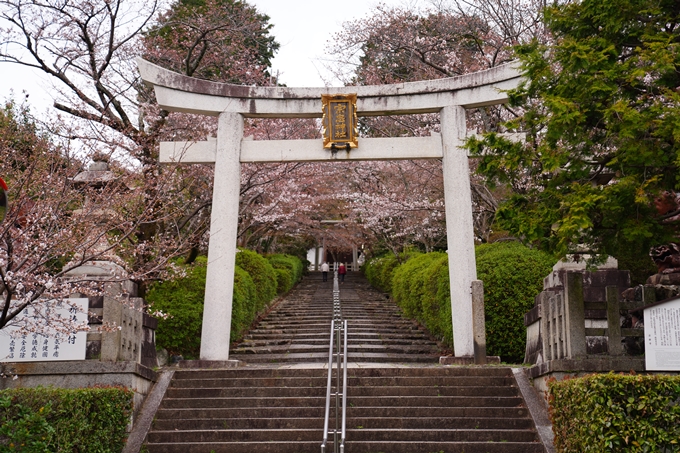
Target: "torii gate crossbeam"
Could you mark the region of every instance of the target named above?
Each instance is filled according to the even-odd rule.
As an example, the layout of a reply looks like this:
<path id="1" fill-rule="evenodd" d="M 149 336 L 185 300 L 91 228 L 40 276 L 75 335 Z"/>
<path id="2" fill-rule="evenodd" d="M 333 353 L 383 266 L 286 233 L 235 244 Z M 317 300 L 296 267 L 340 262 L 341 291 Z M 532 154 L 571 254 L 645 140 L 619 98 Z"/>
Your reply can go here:
<path id="1" fill-rule="evenodd" d="M 205 301 L 200 356 L 201 360 L 228 361 L 240 186 L 240 163 L 245 162 L 268 162 L 354 160 L 442 159 L 443 167 L 451 301 L 455 356 L 473 356 L 473 343 L 471 282 L 476 279 L 476 269 L 468 157 L 461 147 L 466 135 L 466 109 L 508 102 L 504 90 L 517 87 L 522 74 L 510 64 L 458 77 L 390 85 L 325 88 L 251 87 L 211 82 L 180 75 L 138 58 L 138 66 L 143 79 L 154 86 L 159 105 L 166 110 L 218 116 L 217 139 L 200 142 L 161 142 L 160 159 L 162 163 L 197 163 L 214 165 L 215 169 Z M 333 152 L 323 149 L 322 140 L 253 141 L 243 138 L 243 118 L 321 117 L 321 94 L 357 94 L 357 116 L 397 115 L 440 112 L 441 135 L 407 138 L 362 138 L 358 149 Z"/>

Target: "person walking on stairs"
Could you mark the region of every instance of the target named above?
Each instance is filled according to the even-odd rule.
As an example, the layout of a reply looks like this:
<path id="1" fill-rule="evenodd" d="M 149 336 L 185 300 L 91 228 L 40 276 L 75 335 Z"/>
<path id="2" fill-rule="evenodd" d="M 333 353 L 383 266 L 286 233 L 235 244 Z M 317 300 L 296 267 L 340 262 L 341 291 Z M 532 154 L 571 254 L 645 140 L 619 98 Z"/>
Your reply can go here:
<path id="1" fill-rule="evenodd" d="M 329 266 L 327 262 L 323 262 L 321 266 L 322 276 L 322 281 L 325 282 L 327 281 L 328 274 L 329 270 Z"/>
<path id="2" fill-rule="evenodd" d="M 344 263 L 340 263 L 338 270 L 338 275 L 341 283 L 344 282 L 345 276 L 347 272 L 346 268 Z"/>

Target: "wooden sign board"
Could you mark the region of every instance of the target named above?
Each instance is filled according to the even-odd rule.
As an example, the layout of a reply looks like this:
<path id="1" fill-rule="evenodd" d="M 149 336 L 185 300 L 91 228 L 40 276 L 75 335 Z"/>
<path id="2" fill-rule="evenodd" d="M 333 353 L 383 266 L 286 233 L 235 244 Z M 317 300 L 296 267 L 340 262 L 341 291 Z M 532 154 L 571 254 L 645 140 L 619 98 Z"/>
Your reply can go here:
<path id="1" fill-rule="evenodd" d="M 323 128 L 324 148 L 329 149 L 349 149 L 358 147 L 358 123 L 356 101 L 357 103 L 357 94 L 351 94 L 347 95 L 322 95 L 322 107 L 323 113 L 322 120 Z"/>

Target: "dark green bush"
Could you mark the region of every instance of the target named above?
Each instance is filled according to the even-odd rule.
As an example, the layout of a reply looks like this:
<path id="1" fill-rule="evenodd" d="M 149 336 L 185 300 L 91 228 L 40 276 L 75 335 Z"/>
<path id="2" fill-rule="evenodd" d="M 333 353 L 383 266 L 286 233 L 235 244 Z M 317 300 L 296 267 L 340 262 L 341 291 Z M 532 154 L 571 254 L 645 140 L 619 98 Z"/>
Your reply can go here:
<path id="1" fill-rule="evenodd" d="M 298 258 L 294 256 L 281 254 L 275 254 L 267 257 L 267 259 L 274 269 L 276 274 L 277 284 L 277 290 L 278 294 L 283 294 L 291 290 L 294 285 L 302 278 L 304 267 L 302 261 Z"/>
<path id="2" fill-rule="evenodd" d="M 170 316 L 166 319 L 159 319 L 156 335 L 156 343 L 158 347 L 165 348 L 172 355 L 181 355 L 188 359 L 198 358 L 200 350 L 200 344 L 207 265 L 207 257 L 198 257 L 192 265 L 182 266 L 185 276 L 153 284 L 146 295 L 146 300 L 152 311 L 158 310 Z"/>
<path id="3" fill-rule="evenodd" d="M 605 374 L 554 382 L 549 383 L 549 396 L 556 450 L 561 453 L 597 453 L 608 452 L 633 453 L 654 452 L 663 453 L 680 452 L 680 376 L 642 375 L 625 375 Z"/>
<path id="4" fill-rule="evenodd" d="M 413 254 L 410 259 L 396 269 L 393 275 L 392 294 L 396 302 L 403 310 L 405 315 L 415 319 L 427 327 L 432 334 L 446 343 L 451 345 L 452 339 L 452 328 L 447 254 L 442 252 L 435 252 L 424 254 Z"/>
<path id="5" fill-rule="evenodd" d="M 369 281 L 372 285 L 384 292 L 391 293 L 392 289 L 392 283 L 393 275 L 397 268 L 411 257 L 420 254 L 416 251 L 405 251 L 398 257 L 390 253 L 372 258 L 365 263 L 362 270 Z"/>
<path id="6" fill-rule="evenodd" d="M 524 314 L 533 307 L 534 299 L 542 290 L 543 280 L 552 270 L 555 260 L 544 252 L 528 248 L 517 242 L 501 242 L 481 245 L 476 248 L 477 278 L 484 283 L 484 294 L 487 351 L 488 355 L 499 355 L 503 361 L 514 363 L 523 363 L 526 341 L 526 329 L 524 325 Z"/>
<path id="7" fill-rule="evenodd" d="M 256 300 L 255 311 L 258 312 L 264 309 L 277 295 L 277 284 L 276 275 L 272 266 L 265 258 L 250 250 L 243 249 L 239 249 L 236 255 L 236 265 L 239 266 L 250 275 L 256 288 Z"/>
<path id="8" fill-rule="evenodd" d="M 40 452 L 117 453 L 122 451 L 127 435 L 126 430 L 132 411 L 133 392 L 123 388 L 98 388 L 76 389 L 38 388 L 0 390 L 0 451 L 34 453 Z"/>
<path id="9" fill-rule="evenodd" d="M 159 319 L 158 327 L 156 331 L 156 342 L 158 346 L 167 349 L 171 355 L 181 355 L 187 359 L 199 358 L 207 262 L 206 257 L 198 257 L 194 263 L 183 267 L 186 275 L 152 285 L 146 296 L 152 311 L 158 310 L 169 315 L 168 319 Z M 231 329 L 230 337 L 232 341 L 238 339 L 245 329 L 250 326 L 258 314 L 276 296 L 275 275 L 274 270 L 265 259 L 251 251 L 242 251 L 237 254 L 237 264 L 240 256 L 246 256 L 240 260 L 254 272 L 262 272 L 267 275 L 249 273 L 238 265 L 235 267 Z"/>
<path id="10" fill-rule="evenodd" d="M 232 304 L 232 321 L 230 335 L 230 340 L 233 341 L 239 338 L 245 329 L 249 327 L 257 316 L 258 312 L 257 305 L 257 290 L 251 276 L 244 270 L 236 265 L 234 279 L 234 286 Z"/>
<path id="11" fill-rule="evenodd" d="M 535 296 L 541 292 L 543 278 L 551 272 L 555 260 L 545 253 L 530 249 L 516 241 L 481 245 L 476 248 L 477 272 L 478 278 L 484 282 L 487 351 L 488 355 L 499 355 L 505 362 L 522 363 L 525 351 L 526 333 L 523 315 L 532 308 Z M 390 293 L 406 314 L 424 324 L 432 334 L 441 339 L 447 344 L 452 344 L 452 328 L 447 254 L 440 252 L 424 254 L 413 252 L 404 255 L 407 259 L 402 265 L 393 255 L 383 256 L 370 260 L 363 268 L 370 283 L 383 290 L 391 289 Z"/>

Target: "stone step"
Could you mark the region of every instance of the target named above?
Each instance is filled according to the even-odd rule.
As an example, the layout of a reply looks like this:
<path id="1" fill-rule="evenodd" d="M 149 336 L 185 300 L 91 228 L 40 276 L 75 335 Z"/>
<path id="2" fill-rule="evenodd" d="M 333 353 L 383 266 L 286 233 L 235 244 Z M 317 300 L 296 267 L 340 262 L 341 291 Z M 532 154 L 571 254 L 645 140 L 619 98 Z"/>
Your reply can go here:
<path id="1" fill-rule="evenodd" d="M 179 419 L 183 420 L 194 419 L 204 420 L 209 419 L 225 420 L 230 419 L 251 419 L 268 418 L 272 419 L 287 418 L 324 418 L 323 407 L 265 407 L 204 408 L 161 408 L 156 415 L 156 420 Z M 520 407 L 443 407 L 437 409 L 436 414 L 438 418 L 447 419 L 475 419 L 473 420 L 496 418 L 510 420 L 516 419 L 529 421 L 527 409 Z M 433 417 L 432 408 L 428 407 L 396 407 L 348 407 L 348 416 L 355 418 L 406 419 Z"/>
<path id="2" fill-rule="evenodd" d="M 439 351 L 437 347 L 430 344 L 413 345 L 395 344 L 357 344 L 353 342 L 348 345 L 348 353 L 392 353 L 415 354 L 421 353 L 438 355 Z M 317 344 L 295 343 L 296 344 L 263 346 L 259 347 L 241 346 L 233 350 L 233 354 L 276 354 L 316 352 L 322 352 L 328 357 L 329 344 Z"/>
<path id="3" fill-rule="evenodd" d="M 324 363 L 328 362 L 328 352 L 318 353 L 310 352 L 306 353 L 264 354 L 234 354 L 230 356 L 233 359 L 246 361 L 249 363 L 298 363 L 302 362 L 307 363 Z M 439 354 L 412 354 L 392 353 L 350 352 L 348 354 L 348 361 L 355 362 L 386 363 L 436 363 L 439 358 Z"/>
<path id="4" fill-rule="evenodd" d="M 162 409 L 183 408 L 216 408 L 239 407 L 323 407 L 325 403 L 325 391 L 315 397 L 311 395 L 303 398 L 281 396 L 276 398 L 266 399 L 254 397 L 219 397 L 205 398 L 201 397 L 195 398 L 164 398 L 161 405 Z M 435 408 L 444 407 L 515 407 L 522 403 L 522 399 L 518 397 L 496 396 L 437 396 L 433 397 L 413 396 L 399 396 L 399 406 L 406 407 L 431 407 Z M 363 407 L 378 407 L 384 404 L 391 398 L 371 396 L 354 396 L 348 391 L 348 404 Z"/>
<path id="5" fill-rule="evenodd" d="M 535 431 L 525 429 L 495 429 L 491 430 L 479 429 L 410 429 L 406 430 L 398 429 L 384 429 L 354 429 L 348 428 L 346 437 L 353 443 L 358 442 L 403 441 L 436 442 L 524 442 L 529 443 L 535 441 Z M 159 442 L 182 443 L 242 442 L 257 442 L 320 441 L 319 430 L 316 426 L 304 429 L 236 429 L 180 430 L 165 431 L 155 430 L 149 434 L 148 439 L 149 443 Z"/>
<path id="6" fill-rule="evenodd" d="M 530 419 L 511 419 L 495 417 L 483 417 L 477 418 L 465 417 L 357 417 L 353 415 L 354 410 L 349 409 L 347 416 L 347 425 L 349 429 L 371 429 L 376 426 L 388 429 L 399 429 L 403 430 L 412 429 L 476 429 L 491 430 L 510 429 L 531 430 L 533 425 Z M 192 430 L 249 429 L 315 429 L 322 432 L 323 424 L 323 413 L 315 417 L 303 416 L 295 417 L 229 418 L 216 417 L 212 418 L 166 418 L 155 421 L 154 428 L 159 431 Z"/>
<path id="7" fill-rule="evenodd" d="M 400 453 L 431 453 L 435 452 L 460 453 L 543 453 L 546 452 L 540 443 L 509 442 L 425 442 L 419 441 L 405 442 L 382 441 L 378 442 L 368 441 L 370 442 L 348 442 L 345 447 L 345 453 L 375 453 L 379 452 Z M 233 443 L 164 443 L 148 446 L 148 453 L 254 453 L 318 453 L 320 449 L 320 441 L 296 441 L 292 442 L 267 442 Z M 333 448 L 331 438 L 329 449 Z"/>
<path id="8" fill-rule="evenodd" d="M 451 386 L 439 385 L 432 386 L 352 386 L 351 397 L 378 397 L 382 396 L 399 398 L 404 397 L 449 397 L 512 396 L 516 395 L 516 388 L 505 386 Z M 226 398 L 241 397 L 268 398 L 293 397 L 302 398 L 319 395 L 325 395 L 326 385 L 314 387 L 310 386 L 294 387 L 261 387 L 245 386 L 241 387 L 189 388 L 169 388 L 166 393 L 166 398 Z"/>
<path id="9" fill-rule="evenodd" d="M 348 370 L 348 385 L 353 388 L 382 386 L 437 387 L 442 385 L 453 386 L 514 386 L 514 380 L 510 377 L 478 376 L 453 376 L 445 377 L 419 376 L 393 376 L 369 377 L 353 376 L 352 370 Z M 327 376 L 287 376 L 274 379 L 270 377 L 243 377 L 188 379 L 175 379 L 170 388 L 225 388 L 251 386 L 256 387 L 326 387 Z"/>
<path id="10" fill-rule="evenodd" d="M 441 378 L 477 376 L 482 377 L 502 377 L 514 379 L 510 368 L 491 366 L 487 367 L 465 366 L 459 366 L 441 367 L 437 366 L 399 367 L 388 366 L 382 367 L 348 368 L 348 377 L 376 377 L 380 378 L 407 377 L 430 377 Z M 326 377 L 326 370 L 317 368 L 252 368 L 242 367 L 238 368 L 208 370 L 196 369 L 180 369 L 175 372 L 173 382 L 183 379 L 261 378 L 304 377 Z"/>

